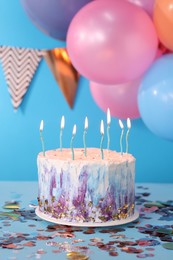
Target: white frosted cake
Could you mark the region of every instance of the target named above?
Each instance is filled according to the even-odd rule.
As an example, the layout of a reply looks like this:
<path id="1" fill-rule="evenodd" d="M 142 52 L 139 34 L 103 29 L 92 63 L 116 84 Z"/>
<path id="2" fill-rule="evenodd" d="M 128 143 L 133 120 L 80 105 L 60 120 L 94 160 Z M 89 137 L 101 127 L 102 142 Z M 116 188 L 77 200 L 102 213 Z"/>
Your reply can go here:
<path id="1" fill-rule="evenodd" d="M 135 158 L 130 154 L 123 154 L 108 150 L 104 150 L 104 159 L 101 160 L 100 149 L 96 148 L 87 148 L 87 158 L 84 154 L 84 149 L 75 149 L 75 159 L 72 160 L 71 149 L 55 150 L 46 151 L 45 156 L 41 153 L 37 157 L 39 188 L 38 198 L 39 206 L 39 211 L 50 217 L 69 223 L 100 223 L 124 219 L 134 215 L 135 193 L 134 183 L 135 173 Z"/>

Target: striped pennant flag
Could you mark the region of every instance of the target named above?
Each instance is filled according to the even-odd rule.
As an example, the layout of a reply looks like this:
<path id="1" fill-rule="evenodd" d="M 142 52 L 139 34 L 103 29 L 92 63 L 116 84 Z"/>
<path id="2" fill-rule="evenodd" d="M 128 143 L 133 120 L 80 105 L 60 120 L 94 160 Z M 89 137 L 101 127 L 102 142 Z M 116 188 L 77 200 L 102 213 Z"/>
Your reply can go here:
<path id="1" fill-rule="evenodd" d="M 40 50 L 34 49 L 22 48 L 8 47 L 4 46 L 0 46 L 0 58 L 5 76 L 8 88 L 12 101 L 13 106 L 15 110 L 19 107 L 23 99 L 24 95 L 25 95 L 37 68 L 43 56 L 44 52 Z"/>

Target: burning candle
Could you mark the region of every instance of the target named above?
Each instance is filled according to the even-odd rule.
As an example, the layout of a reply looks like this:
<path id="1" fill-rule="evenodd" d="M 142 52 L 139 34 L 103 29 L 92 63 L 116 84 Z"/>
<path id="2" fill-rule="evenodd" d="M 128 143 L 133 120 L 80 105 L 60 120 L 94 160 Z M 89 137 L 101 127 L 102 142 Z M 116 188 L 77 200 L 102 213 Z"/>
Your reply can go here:
<path id="1" fill-rule="evenodd" d="M 83 137 L 84 151 L 84 155 L 86 156 L 87 155 L 86 144 L 86 137 L 88 126 L 88 119 L 86 116 L 85 118 L 84 130 Z"/>
<path id="2" fill-rule="evenodd" d="M 76 123 L 73 128 L 71 141 L 70 145 L 72 153 L 72 160 L 74 160 L 74 155 L 73 142 L 74 138 L 76 134 Z"/>
<path id="3" fill-rule="evenodd" d="M 131 123 L 130 118 L 127 118 L 127 127 L 128 129 L 126 135 L 126 153 L 128 153 L 128 142 L 129 134 L 131 127 Z"/>
<path id="4" fill-rule="evenodd" d="M 41 120 L 40 127 L 40 137 L 42 145 L 43 156 L 45 156 L 45 149 L 43 137 L 42 132 L 43 132 L 44 124 L 43 120 Z"/>
<path id="5" fill-rule="evenodd" d="M 63 115 L 61 119 L 60 132 L 60 150 L 62 153 L 62 139 L 63 131 L 65 124 L 65 118 Z"/>
<path id="6" fill-rule="evenodd" d="M 102 134 L 101 139 L 100 145 L 101 155 L 102 159 L 104 159 L 104 155 L 102 146 L 104 138 L 104 123 L 102 119 L 101 121 L 100 130 L 101 136 Z"/>
<path id="7" fill-rule="evenodd" d="M 124 126 L 121 120 L 119 120 L 119 124 L 121 129 L 122 129 L 120 139 L 120 145 L 121 155 L 123 155 L 123 148 L 122 143 L 124 131 Z"/>
<path id="8" fill-rule="evenodd" d="M 108 107 L 107 112 L 107 147 L 108 151 L 110 148 L 110 127 L 111 119 L 110 110 Z"/>

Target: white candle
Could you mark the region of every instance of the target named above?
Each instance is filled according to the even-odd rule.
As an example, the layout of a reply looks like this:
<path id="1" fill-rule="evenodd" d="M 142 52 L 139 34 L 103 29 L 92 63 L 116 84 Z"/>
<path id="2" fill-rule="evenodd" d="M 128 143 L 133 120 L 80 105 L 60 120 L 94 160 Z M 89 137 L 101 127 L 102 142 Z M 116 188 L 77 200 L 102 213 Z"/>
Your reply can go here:
<path id="1" fill-rule="evenodd" d="M 110 147 L 110 129 L 111 117 L 110 110 L 108 107 L 107 112 L 107 148 L 109 151 Z"/>
<path id="2" fill-rule="evenodd" d="M 43 131 L 44 126 L 44 122 L 45 121 L 41 120 L 40 127 L 40 137 L 42 145 L 43 156 L 45 156 L 45 149 L 43 137 L 42 133 Z"/>
<path id="3" fill-rule="evenodd" d="M 60 151 L 62 151 L 62 137 L 63 131 L 65 124 L 65 118 L 63 115 L 61 119 L 60 132 Z"/>
<path id="4" fill-rule="evenodd" d="M 72 160 L 74 160 L 74 155 L 73 142 L 74 138 L 76 134 L 76 129 L 77 131 L 76 123 L 73 128 L 71 141 L 70 148 L 71 146 L 72 156 Z"/>
<path id="5" fill-rule="evenodd" d="M 102 119 L 101 121 L 100 128 L 100 132 L 102 136 L 101 139 L 100 145 L 101 155 L 102 159 L 104 159 L 104 155 L 102 146 L 104 138 L 104 123 Z"/>
<path id="6" fill-rule="evenodd" d="M 86 137 L 88 126 L 88 119 L 86 116 L 85 118 L 84 131 L 83 136 L 84 150 L 85 157 L 87 155 L 86 146 Z"/>
<path id="7" fill-rule="evenodd" d="M 130 118 L 127 118 L 127 127 L 128 129 L 126 135 L 126 153 L 128 153 L 128 142 L 129 134 L 131 127 L 131 123 Z"/>
<path id="8" fill-rule="evenodd" d="M 119 120 L 119 124 L 121 129 L 122 129 L 120 139 L 120 145 L 121 155 L 123 155 L 123 148 L 122 143 L 124 131 L 124 126 L 121 120 Z"/>

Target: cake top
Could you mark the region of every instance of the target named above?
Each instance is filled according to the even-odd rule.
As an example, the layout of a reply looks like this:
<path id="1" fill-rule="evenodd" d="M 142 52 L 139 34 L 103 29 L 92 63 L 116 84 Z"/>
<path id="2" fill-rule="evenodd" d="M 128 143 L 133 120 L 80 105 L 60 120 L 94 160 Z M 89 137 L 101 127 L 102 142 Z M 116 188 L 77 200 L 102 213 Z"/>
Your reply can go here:
<path id="1" fill-rule="evenodd" d="M 132 155 L 128 153 L 123 153 L 121 156 L 121 153 L 114 151 L 105 149 L 103 150 L 104 154 L 104 158 L 102 161 L 100 149 L 96 148 L 87 148 L 87 156 L 84 155 L 84 149 L 82 148 L 75 148 L 75 157 L 74 161 L 86 161 L 104 162 L 113 162 L 120 163 L 128 161 L 129 162 L 134 161 L 135 159 Z M 72 161 L 72 154 L 71 149 L 67 148 L 63 148 L 63 149 L 61 152 L 60 149 L 54 150 L 49 150 L 45 152 L 45 156 L 44 157 L 42 152 L 40 152 L 38 156 L 39 158 L 55 160 Z"/>

